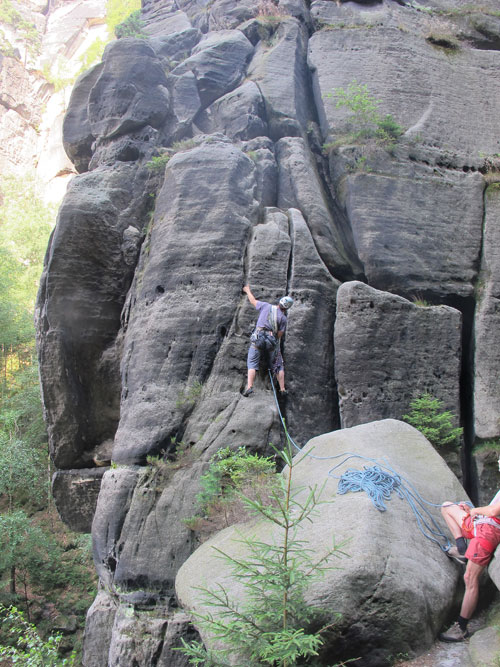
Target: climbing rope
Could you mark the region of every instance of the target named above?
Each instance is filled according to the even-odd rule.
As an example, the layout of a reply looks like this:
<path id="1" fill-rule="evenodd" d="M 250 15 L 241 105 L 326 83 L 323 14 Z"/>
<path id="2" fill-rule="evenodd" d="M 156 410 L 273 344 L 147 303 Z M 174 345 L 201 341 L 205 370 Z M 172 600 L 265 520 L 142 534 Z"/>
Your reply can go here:
<path id="1" fill-rule="evenodd" d="M 419 529 L 425 537 L 438 545 L 443 551 L 447 551 L 452 545 L 426 506 L 440 508 L 441 504 L 436 504 L 426 500 L 421 496 L 410 481 L 395 471 L 386 460 L 383 464 L 374 459 L 353 453 L 348 452 L 343 454 L 321 457 L 306 452 L 307 457 L 318 460 L 332 460 L 343 457 L 341 461 L 328 471 L 328 476 L 339 480 L 337 494 L 342 495 L 348 492 L 366 492 L 377 509 L 382 512 L 387 511 L 386 502 L 390 500 L 393 492 L 408 503 L 416 519 Z M 363 470 L 349 469 L 345 471 L 339 476 L 333 473 L 351 458 L 356 458 L 373 463 L 373 467 L 364 466 Z M 287 439 L 300 453 L 303 449 L 297 445 L 288 432 L 280 407 L 271 371 L 268 370 L 278 412 Z"/>

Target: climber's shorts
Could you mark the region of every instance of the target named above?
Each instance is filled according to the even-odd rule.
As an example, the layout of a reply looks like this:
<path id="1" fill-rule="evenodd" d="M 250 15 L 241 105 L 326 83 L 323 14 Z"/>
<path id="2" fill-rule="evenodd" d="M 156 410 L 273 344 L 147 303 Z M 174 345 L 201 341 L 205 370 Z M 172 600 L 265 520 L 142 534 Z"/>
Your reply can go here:
<path id="1" fill-rule="evenodd" d="M 471 517 L 467 515 L 464 519 L 462 525 L 462 536 L 470 540 L 465 556 L 469 560 L 483 567 L 487 566 L 492 558 L 496 548 L 500 543 L 500 529 L 487 523 L 476 525 L 476 534 L 474 536 Z"/>
<path id="2" fill-rule="evenodd" d="M 259 369 L 260 355 L 260 351 L 255 345 L 251 344 L 248 351 L 247 360 L 247 368 L 257 370 Z"/>
<path id="3" fill-rule="evenodd" d="M 261 355 L 260 350 L 255 347 L 255 345 L 251 344 L 248 351 L 247 360 L 247 368 L 250 369 L 259 370 L 259 366 Z M 275 374 L 284 369 L 284 364 L 281 352 L 279 348 L 274 359 L 272 370 L 273 374 Z"/>

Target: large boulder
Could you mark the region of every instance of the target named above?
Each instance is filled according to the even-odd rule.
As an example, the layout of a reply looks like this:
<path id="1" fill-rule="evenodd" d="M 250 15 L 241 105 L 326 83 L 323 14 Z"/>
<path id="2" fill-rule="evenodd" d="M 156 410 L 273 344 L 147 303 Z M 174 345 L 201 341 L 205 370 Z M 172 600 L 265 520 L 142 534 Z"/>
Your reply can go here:
<path id="1" fill-rule="evenodd" d="M 293 469 L 292 488 L 298 501 L 304 500 L 311 486 L 326 484 L 323 494 L 324 500 L 333 501 L 318 506 L 313 520 L 302 524 L 297 537 L 313 547 L 315 558 L 320 559 L 331 547 L 333 535 L 337 541 L 350 540 L 344 549 L 349 555 L 308 588 L 306 596 L 309 603 L 326 611 L 333 625 L 320 664 L 331 664 L 339 660 L 357 658 L 363 667 L 391 665 L 392 655 L 423 650 L 431 644 L 451 608 L 460 571 L 445 555 L 436 543 L 426 538 L 419 529 L 417 520 L 405 499 L 393 494 L 385 512 L 378 511 L 364 492 L 336 495 L 337 479 L 347 468 L 361 469 L 375 461 L 393 473 L 402 475 L 404 484 L 432 503 L 466 498 L 465 492 L 439 455 L 419 432 L 407 424 L 392 420 L 385 420 L 318 436 L 310 441 L 304 450 L 310 453 Z M 280 529 L 266 519 L 255 520 L 223 530 L 201 546 L 180 568 L 176 581 L 176 591 L 182 607 L 195 613 L 218 612 L 205 606 L 198 587 L 224 587 L 230 599 L 242 604 L 246 593 L 241 581 L 220 565 L 219 549 L 237 559 L 248 556 L 242 539 L 248 538 L 273 543 L 281 541 Z M 204 641 L 211 645 L 210 635 L 194 618 Z M 430 510 L 439 524 L 439 509 Z M 302 451 L 295 460 L 304 457 Z"/>
<path id="2" fill-rule="evenodd" d="M 165 73 L 152 48 L 141 39 L 125 38 L 110 43 L 103 56 L 104 66 L 90 92 L 88 100 L 88 114 L 91 132 L 96 137 L 105 139 L 115 137 L 138 129 L 146 125 L 156 128 L 161 126 L 169 111 L 170 101 Z"/>
<path id="3" fill-rule="evenodd" d="M 337 315 L 335 323 L 335 370 L 338 387 L 341 423 L 344 428 L 386 417 L 399 418 L 408 411 L 410 402 L 426 392 L 443 401 L 444 409 L 451 410 L 458 418 L 460 411 L 461 334 L 461 312 L 450 307 L 417 305 L 399 296 L 377 290 L 360 282 L 352 281 L 341 285 L 337 293 Z"/>
<path id="4" fill-rule="evenodd" d="M 196 126 L 204 133 L 222 132 L 234 141 L 241 140 L 248 140 L 267 134 L 267 126 L 264 102 L 258 87 L 253 81 L 247 81 L 233 91 L 215 101 L 195 119 Z"/>
<path id="5" fill-rule="evenodd" d="M 254 50 L 252 45 L 240 30 L 223 30 L 209 33 L 193 48 L 192 55 L 175 68 L 172 73 L 179 76 L 190 70 L 195 75 L 200 98 L 204 106 L 208 106 L 216 99 L 235 88 L 241 81 L 246 70 L 247 64 Z"/>

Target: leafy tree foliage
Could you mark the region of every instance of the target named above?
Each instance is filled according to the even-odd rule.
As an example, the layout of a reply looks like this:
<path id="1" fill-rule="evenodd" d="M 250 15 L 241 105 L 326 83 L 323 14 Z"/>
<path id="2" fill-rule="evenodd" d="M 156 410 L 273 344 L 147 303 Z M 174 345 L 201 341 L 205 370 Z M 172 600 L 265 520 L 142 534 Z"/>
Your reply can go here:
<path id="1" fill-rule="evenodd" d="M 32 363 L 34 350 L 34 337 L 33 312 L 35 299 L 43 264 L 43 259 L 50 232 L 55 219 L 55 208 L 44 204 L 36 192 L 34 179 L 28 176 L 22 180 L 9 176 L 3 176 L 0 182 L 0 348 L 1 393 L 4 398 L 13 380 L 12 374 Z"/>
<path id="2" fill-rule="evenodd" d="M 58 648 L 62 638 L 62 635 L 50 636 L 45 641 L 41 638 L 35 626 L 25 620 L 23 613 L 13 606 L 9 608 L 0 605 L 0 614 L 3 618 L 2 623 L 8 630 L 9 634 L 13 640 L 14 646 L 0 646 L 0 658 L 9 659 L 11 664 L 15 665 L 19 664 L 29 667 L 37 667 L 44 666 L 59 667 L 75 665 L 76 656 L 74 652 L 69 658 L 61 659 L 58 654 Z"/>
<path id="3" fill-rule="evenodd" d="M 33 179 L 26 177 L 22 182 L 12 177 L 2 177 L 0 184 L 0 527 L 0 598 L 3 602 L 23 605 L 29 622 L 32 614 L 41 621 L 39 600 L 49 601 L 59 609 L 63 610 L 67 599 L 74 595 L 71 586 L 78 586 L 78 595 L 70 601 L 69 614 L 79 613 L 82 622 L 96 584 L 88 548 L 66 530 L 54 516 L 50 494 L 50 467 L 45 427 L 43 422 L 37 366 L 34 353 L 33 309 L 45 251 L 55 214 L 53 207 L 46 207 L 37 195 Z M 0 625 L 0 656 L 10 660 L 10 664 L 55 665 L 72 664 L 57 657 L 57 645 L 41 639 L 14 613 L 9 615 L 19 633 L 19 645 L 9 646 L 13 637 L 5 629 L 10 623 Z M 47 643 L 51 651 L 47 653 L 43 647 Z"/>
<path id="4" fill-rule="evenodd" d="M 117 26 L 123 22 L 134 12 L 141 9 L 141 0 L 108 0 L 106 6 L 106 22 L 110 36 L 114 35 L 116 26 Z"/>

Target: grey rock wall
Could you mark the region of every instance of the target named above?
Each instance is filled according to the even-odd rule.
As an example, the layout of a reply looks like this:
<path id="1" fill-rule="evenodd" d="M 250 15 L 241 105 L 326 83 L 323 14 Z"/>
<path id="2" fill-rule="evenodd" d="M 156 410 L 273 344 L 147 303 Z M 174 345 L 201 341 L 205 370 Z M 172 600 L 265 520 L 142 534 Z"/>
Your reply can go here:
<path id="1" fill-rule="evenodd" d="M 416 305 L 401 297 L 378 290 L 359 282 L 347 282 L 340 287 L 337 294 L 337 315 L 335 325 L 335 368 L 339 397 L 341 424 L 343 428 L 354 426 L 371 420 L 375 417 L 381 419 L 394 414 L 402 417 L 412 400 L 425 393 L 433 395 L 443 402 L 443 407 L 456 415 L 460 414 L 459 388 L 461 352 L 461 313 L 455 309 L 445 306 L 424 306 Z M 358 373 L 356 367 L 360 363 L 364 372 Z"/>
<path id="2" fill-rule="evenodd" d="M 243 446 L 265 454 L 284 442 L 278 407 L 300 445 L 314 435 L 383 418 L 400 418 L 415 395 L 428 390 L 441 399 L 466 429 L 463 456 L 469 478 L 469 453 L 475 441 L 497 437 L 500 420 L 496 334 L 496 237 L 500 84 L 499 53 L 494 30 L 481 24 L 493 18 L 488 4 L 473 14 L 452 0 L 429 3 L 427 10 L 387 0 L 378 3 L 281 1 L 274 11 L 254 1 L 150 0 L 143 4 L 146 39 L 125 38 L 108 46 L 101 63 L 77 81 L 64 122 L 64 146 L 78 173 L 63 203 L 48 252 L 36 309 L 40 368 L 52 459 L 70 480 L 95 465 L 105 469 L 93 522 L 94 558 L 104 592 L 89 615 L 84 664 L 107 664 L 155 664 L 168 632 L 178 642 L 172 619 L 175 574 L 199 542 L 183 521 L 195 512 L 199 480 L 218 448 Z M 283 348 L 288 396 L 275 403 L 267 375 L 259 374 L 254 396 L 244 399 L 248 337 L 257 316 L 240 289 L 248 281 L 258 299 L 274 301 L 287 292 L 295 299 Z M 404 132 L 393 144 L 352 139 L 352 119 L 331 93 L 357 79 L 379 100 L 379 114 L 392 114 Z M 75 499 L 74 484 L 54 486 L 58 504 L 84 502 L 86 518 L 94 513 L 95 495 Z M 142 649 L 126 638 L 140 635 L 147 613 L 156 619 Z M 476 479 L 492 484 L 478 464 L 470 488 L 481 498 Z"/>

